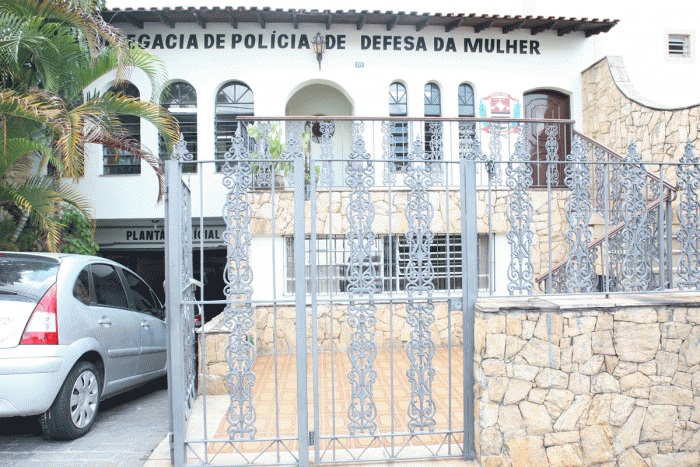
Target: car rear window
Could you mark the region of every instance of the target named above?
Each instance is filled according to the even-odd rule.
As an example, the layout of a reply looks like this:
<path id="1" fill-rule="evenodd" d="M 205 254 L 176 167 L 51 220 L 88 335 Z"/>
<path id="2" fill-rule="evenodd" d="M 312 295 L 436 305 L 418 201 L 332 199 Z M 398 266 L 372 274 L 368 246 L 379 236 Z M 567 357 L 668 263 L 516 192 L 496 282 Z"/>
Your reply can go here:
<path id="1" fill-rule="evenodd" d="M 55 281 L 59 266 L 59 262 L 55 259 L 23 256 L 23 255 L 0 254 L 0 300 L 7 299 L 17 300 L 19 298 L 38 301 Z"/>

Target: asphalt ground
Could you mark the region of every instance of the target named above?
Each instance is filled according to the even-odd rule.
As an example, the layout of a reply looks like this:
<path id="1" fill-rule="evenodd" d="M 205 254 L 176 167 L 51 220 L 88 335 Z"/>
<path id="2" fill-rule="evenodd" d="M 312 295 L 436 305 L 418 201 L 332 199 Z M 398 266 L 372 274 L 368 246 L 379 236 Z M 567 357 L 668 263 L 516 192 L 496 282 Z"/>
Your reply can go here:
<path id="1" fill-rule="evenodd" d="M 164 378 L 101 402 L 98 416 L 91 430 L 84 437 L 71 441 L 48 441 L 43 438 L 37 417 L 0 418 L 0 466 L 38 467 L 79 466 L 101 467 L 114 466 L 124 467 L 141 466 L 147 461 L 150 454 L 166 436 L 169 430 L 168 402 L 166 382 Z"/>

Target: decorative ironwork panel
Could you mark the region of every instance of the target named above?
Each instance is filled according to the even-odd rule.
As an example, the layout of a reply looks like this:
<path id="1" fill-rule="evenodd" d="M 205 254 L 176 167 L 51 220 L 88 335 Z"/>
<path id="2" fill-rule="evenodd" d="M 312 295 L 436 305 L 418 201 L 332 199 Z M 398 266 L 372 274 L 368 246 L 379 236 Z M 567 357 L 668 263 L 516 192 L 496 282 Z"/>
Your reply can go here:
<path id="1" fill-rule="evenodd" d="M 700 290 L 700 206 L 698 193 L 700 189 L 700 170 L 699 161 L 690 142 L 687 142 L 684 154 L 676 170 L 679 193 L 678 211 L 679 227 L 677 233 L 677 237 L 680 244 L 680 253 L 678 265 L 678 285 L 681 290 L 694 288 Z"/>
<path id="2" fill-rule="evenodd" d="M 606 188 L 609 189 L 610 183 L 609 166 L 604 163 L 607 162 L 607 152 L 597 145 L 594 150 L 595 166 L 594 164 L 595 184 L 595 207 L 597 213 L 603 216 L 605 215 L 605 194 Z M 606 185 L 606 171 L 608 172 L 607 181 L 607 186 Z"/>
<path id="3" fill-rule="evenodd" d="M 569 225 L 566 234 L 566 239 L 569 246 L 569 259 L 566 265 L 566 292 L 571 293 L 579 292 L 588 293 L 593 291 L 596 283 L 595 256 L 593 251 L 589 251 L 592 233 L 589 227 L 592 213 L 592 206 L 590 200 L 591 179 L 587 153 L 580 137 L 575 137 L 572 147 L 572 153 L 567 156 L 567 164 L 565 170 L 565 182 L 570 191 L 566 208 L 566 215 Z"/>
<path id="4" fill-rule="evenodd" d="M 321 171 L 319 181 L 319 186 L 326 187 L 331 187 L 333 183 L 333 167 L 331 161 L 333 158 L 333 136 L 335 132 L 335 125 L 332 121 L 319 121 L 320 140 L 319 138 L 321 151 L 319 156 L 321 167 Z M 315 168 L 310 168 L 310 170 L 315 171 Z"/>
<path id="5" fill-rule="evenodd" d="M 350 253 L 347 269 L 347 291 L 349 295 L 348 315 L 347 322 L 352 330 L 351 339 L 347 351 L 351 366 L 348 376 L 352 391 L 351 399 L 348 409 L 348 427 L 350 434 L 369 432 L 373 435 L 377 428 L 376 418 L 377 412 L 373 391 L 373 386 L 376 381 L 377 373 L 374 367 L 377 351 L 374 335 L 377 309 L 374 300 L 378 279 L 372 259 L 375 237 L 371 227 L 376 213 L 368 189 L 374 185 L 375 169 L 365 148 L 363 137 L 364 122 L 352 122 L 353 149 L 349 156 L 351 160 L 346 166 L 347 184 L 352 190 L 346 212 L 349 228 L 346 238 L 349 245 Z"/>
<path id="6" fill-rule="evenodd" d="M 528 190 L 533 183 L 529 152 L 525 146 L 523 131 L 519 131 L 520 135 L 515 144 L 515 149 L 506 168 L 506 184 L 511 189 L 507 209 L 507 216 L 510 226 L 507 236 L 511 251 L 511 256 L 508 268 L 508 289 L 510 294 L 531 294 L 533 290 L 534 269 L 531 261 L 530 254 L 533 237 L 532 226 L 533 208 Z"/>
<path id="7" fill-rule="evenodd" d="M 383 121 L 381 124 L 381 130 L 383 135 L 383 139 L 382 143 L 383 153 L 382 157 L 385 162 L 384 165 L 384 172 L 383 181 L 385 186 L 394 186 L 396 182 L 396 165 L 393 161 L 396 150 L 396 143 L 394 135 L 395 129 L 395 124 L 391 121 Z"/>
<path id="8" fill-rule="evenodd" d="M 232 147 L 224 156 L 225 162 L 222 169 L 224 186 L 229 190 L 226 196 L 224 216 L 226 227 L 223 237 L 227 247 L 227 257 L 224 294 L 232 303 L 227 304 L 224 310 L 224 325 L 230 330 L 225 355 L 229 368 L 226 380 L 229 389 L 230 405 L 227 413 L 229 438 L 233 439 L 237 437 L 253 439 L 256 433 L 255 422 L 256 416 L 252 395 L 252 388 L 255 382 L 255 375 L 252 370 L 254 355 L 254 343 L 249 333 L 254 327 L 254 310 L 250 303 L 252 294 L 252 271 L 249 263 L 252 234 L 249 226 L 252 212 L 249 196 L 252 180 L 250 156 L 239 128 L 232 140 Z"/>
<path id="9" fill-rule="evenodd" d="M 626 292 L 647 290 L 649 285 L 651 268 L 649 260 L 651 237 L 647 223 L 646 190 L 646 170 L 641 164 L 641 157 L 637 152 L 635 143 L 631 141 L 623 168 L 620 182 L 622 194 L 621 213 L 624 226 L 620 234 L 623 254 L 620 266 L 620 275 L 619 279 L 621 290 Z"/>
<path id="10" fill-rule="evenodd" d="M 547 182 L 549 186 L 558 186 L 560 182 L 559 179 L 559 166 L 556 162 L 558 161 L 558 145 L 557 136 L 559 132 L 558 125 L 556 124 L 545 124 L 545 132 L 547 139 L 545 146 L 546 150 L 547 170 Z"/>
<path id="11" fill-rule="evenodd" d="M 406 290 L 408 297 L 406 308 L 407 314 L 406 322 L 411 327 L 410 338 L 406 348 L 410 364 L 407 374 L 411 387 L 411 398 L 408 409 L 409 422 L 408 427 L 411 432 L 428 430 L 432 431 L 435 427 L 436 404 L 433 399 L 432 386 L 435 374 L 435 369 L 432 364 L 435 353 L 435 345 L 432 339 L 430 327 L 434 321 L 434 306 L 432 298 L 434 272 L 432 267 L 430 248 L 434 234 L 430 227 L 434 214 L 434 209 L 430 201 L 428 190 L 433 184 L 432 168 L 434 164 L 429 163 L 423 149 L 423 143 L 417 138 L 409 155 L 410 162 L 406 170 L 405 184 L 409 189 L 407 205 L 405 209 L 409 230 L 405 235 L 411 253 L 406 268 Z"/>
<path id="12" fill-rule="evenodd" d="M 185 141 L 183 133 L 180 133 L 180 137 L 178 141 L 174 145 L 171 157 L 172 160 L 187 161 L 193 161 L 193 154 L 189 153 L 187 146 L 187 142 Z"/>
<path id="13" fill-rule="evenodd" d="M 271 122 L 258 122 L 254 124 L 257 129 L 256 134 L 257 139 L 255 142 L 256 150 L 254 155 L 256 159 L 251 162 L 254 171 L 254 186 L 257 188 L 272 188 L 274 183 L 274 169 L 272 161 L 272 156 L 270 152 L 272 127 Z"/>
<path id="14" fill-rule="evenodd" d="M 646 220 L 649 239 L 649 246 L 646 253 L 650 266 L 646 291 L 658 289 L 660 284 L 660 271 L 662 267 L 659 252 L 660 248 L 658 235 L 660 226 L 659 221 L 665 222 L 665 219 L 659 219 L 659 206 L 657 205 L 648 211 Z M 657 185 L 662 185 L 657 183 Z"/>
<path id="15" fill-rule="evenodd" d="M 184 333 L 185 390 L 186 406 L 190 410 L 196 396 L 195 383 L 197 364 L 195 353 L 196 339 L 194 320 L 194 305 L 183 305 L 184 311 L 181 316 Z M 194 301 L 194 285 L 188 280 L 193 277 L 192 250 L 192 225 L 189 219 L 191 218 L 190 195 L 189 189 L 183 182 L 181 186 L 182 194 L 182 219 L 187 220 L 182 223 L 182 256 L 183 260 L 182 271 L 182 279 L 183 301 Z"/>
<path id="16" fill-rule="evenodd" d="M 438 161 L 442 159 L 443 153 L 443 126 L 442 122 L 429 122 L 429 131 L 430 135 L 429 144 L 430 152 L 427 156 L 427 159 L 434 161 Z M 438 163 L 431 164 L 430 174 L 432 178 L 433 184 L 440 184 L 444 174 L 442 164 L 438 162 Z"/>
<path id="17" fill-rule="evenodd" d="M 182 327 L 184 333 L 185 391 L 186 418 L 196 397 L 195 382 L 197 375 L 197 361 L 195 353 L 196 341 L 196 332 L 194 324 L 194 305 L 183 305 L 183 312 L 181 313 Z M 182 182 L 180 188 L 182 192 L 181 218 L 188 220 L 181 223 L 182 252 L 181 250 L 182 266 L 181 288 L 183 292 L 182 301 L 194 301 L 194 285 L 190 283 L 190 278 L 194 277 L 192 259 L 192 225 L 190 221 L 191 215 L 190 189 Z M 187 149 L 187 143 L 182 132 L 179 139 L 175 144 L 171 156 L 171 160 L 177 160 L 181 162 L 193 161 L 193 156 Z"/>
<path id="18" fill-rule="evenodd" d="M 466 160 L 484 161 L 488 160 L 482 150 L 481 143 L 476 132 L 476 123 L 468 122 L 459 122 L 459 152 L 460 158 L 466 158 Z"/>
<path id="19" fill-rule="evenodd" d="M 502 180 L 502 171 L 500 162 L 502 161 L 502 156 L 501 152 L 502 150 L 501 133 L 508 127 L 505 125 L 497 123 L 492 123 L 488 126 L 490 131 L 489 148 L 490 154 L 488 160 L 487 168 L 489 175 L 490 181 L 495 184 L 500 184 Z"/>
<path id="20" fill-rule="evenodd" d="M 615 163 L 612 167 L 612 175 L 609 181 L 610 191 L 609 204 L 609 217 L 611 225 L 615 225 L 623 221 L 623 211 L 622 204 L 618 201 L 621 199 L 623 187 L 622 182 L 624 171 L 624 165 L 620 163 Z"/>

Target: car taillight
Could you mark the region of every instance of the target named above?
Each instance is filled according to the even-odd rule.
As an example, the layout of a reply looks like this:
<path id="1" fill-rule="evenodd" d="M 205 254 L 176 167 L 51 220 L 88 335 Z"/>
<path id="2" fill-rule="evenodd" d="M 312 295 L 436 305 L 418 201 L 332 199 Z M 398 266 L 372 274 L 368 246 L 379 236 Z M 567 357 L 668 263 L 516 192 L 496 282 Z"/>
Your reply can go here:
<path id="1" fill-rule="evenodd" d="M 55 282 L 47 291 L 35 307 L 25 328 L 20 344 L 54 345 L 58 345 L 57 312 L 57 287 Z"/>

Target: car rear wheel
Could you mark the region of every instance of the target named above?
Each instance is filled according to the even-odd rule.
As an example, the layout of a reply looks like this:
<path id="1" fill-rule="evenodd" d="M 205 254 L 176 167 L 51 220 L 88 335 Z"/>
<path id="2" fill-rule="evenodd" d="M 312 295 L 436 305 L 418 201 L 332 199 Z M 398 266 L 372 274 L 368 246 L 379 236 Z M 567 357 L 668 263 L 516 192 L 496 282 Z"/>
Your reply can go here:
<path id="1" fill-rule="evenodd" d="M 79 438 L 88 432 L 93 424 L 98 411 L 100 398 L 100 383 L 99 374 L 93 362 L 79 361 L 70 371 L 51 407 L 40 418 L 41 427 L 45 438 L 57 440 L 69 440 Z"/>

